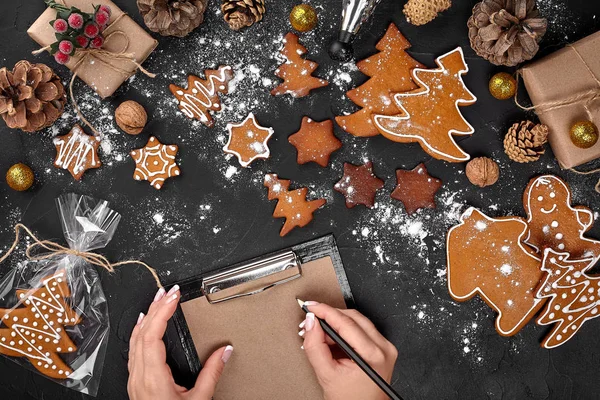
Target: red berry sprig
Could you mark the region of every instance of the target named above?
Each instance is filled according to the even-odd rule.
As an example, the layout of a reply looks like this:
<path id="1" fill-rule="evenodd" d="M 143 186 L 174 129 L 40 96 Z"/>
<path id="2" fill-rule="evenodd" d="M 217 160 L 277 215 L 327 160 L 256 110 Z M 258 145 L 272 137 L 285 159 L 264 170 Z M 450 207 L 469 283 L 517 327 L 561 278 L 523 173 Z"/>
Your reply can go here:
<path id="1" fill-rule="evenodd" d="M 57 10 L 57 18 L 50 23 L 54 30 L 57 41 L 50 46 L 51 52 L 57 62 L 61 64 L 67 63 L 72 55 L 74 55 L 77 49 L 99 49 L 103 46 L 105 39 L 101 32 L 109 25 L 111 14 L 110 6 L 104 5 L 94 6 L 94 13 L 85 13 L 75 7 L 67 7 L 58 3 L 54 0 L 46 0 L 46 4 L 50 7 Z"/>

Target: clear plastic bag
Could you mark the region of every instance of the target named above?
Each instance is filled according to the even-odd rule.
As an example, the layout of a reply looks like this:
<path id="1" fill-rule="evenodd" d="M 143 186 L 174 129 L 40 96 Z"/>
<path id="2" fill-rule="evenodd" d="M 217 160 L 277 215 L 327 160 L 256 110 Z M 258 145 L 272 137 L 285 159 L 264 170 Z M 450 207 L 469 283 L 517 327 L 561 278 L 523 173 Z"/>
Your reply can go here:
<path id="1" fill-rule="evenodd" d="M 0 353 L 26 368 L 36 371 L 62 385 L 94 397 L 98 390 L 109 333 L 109 321 L 107 303 L 96 268 L 82 254 L 105 247 L 111 240 L 120 220 L 120 214 L 110 209 L 107 202 L 76 194 L 66 194 L 56 200 L 59 216 L 68 248 L 48 241 L 34 242 L 37 252 L 17 261 L 16 266 L 5 274 L 0 281 Z M 0 268 L 0 274 L 4 273 L 3 264 Z M 87 256 L 102 256 L 91 254 Z"/>

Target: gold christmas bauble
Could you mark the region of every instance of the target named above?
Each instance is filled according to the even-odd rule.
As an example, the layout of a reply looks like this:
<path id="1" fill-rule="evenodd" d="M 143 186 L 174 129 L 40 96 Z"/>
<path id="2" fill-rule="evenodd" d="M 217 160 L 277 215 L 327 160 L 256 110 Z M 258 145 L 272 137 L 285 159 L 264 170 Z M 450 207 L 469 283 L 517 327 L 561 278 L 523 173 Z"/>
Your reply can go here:
<path id="1" fill-rule="evenodd" d="M 570 136 L 572 141 L 574 145 L 580 148 L 586 149 L 592 147 L 597 143 L 599 136 L 598 130 L 596 126 L 593 122 L 589 121 L 579 121 L 572 125 L 570 132 Z"/>
<path id="2" fill-rule="evenodd" d="M 291 24 L 294 29 L 300 32 L 306 32 L 311 30 L 315 28 L 317 24 L 318 20 L 316 11 L 313 7 L 307 4 L 301 4 L 293 7 L 291 12 L 289 18 Z"/>
<path id="3" fill-rule="evenodd" d="M 29 189 L 33 185 L 34 181 L 34 173 L 30 167 L 22 163 L 18 163 L 10 167 L 6 175 L 6 180 L 10 188 L 16 191 L 24 191 Z"/>
<path id="4" fill-rule="evenodd" d="M 514 96 L 516 92 L 517 86 L 516 80 L 513 76 L 505 72 L 501 72 L 496 74 L 490 79 L 489 84 L 489 90 L 493 97 L 500 100 L 506 100 Z"/>

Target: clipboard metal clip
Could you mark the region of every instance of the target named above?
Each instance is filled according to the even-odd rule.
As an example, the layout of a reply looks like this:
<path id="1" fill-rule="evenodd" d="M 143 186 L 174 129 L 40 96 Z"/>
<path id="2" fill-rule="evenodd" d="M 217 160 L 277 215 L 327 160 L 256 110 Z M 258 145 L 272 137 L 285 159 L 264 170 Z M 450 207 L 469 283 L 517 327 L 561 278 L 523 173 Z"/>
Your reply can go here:
<path id="1" fill-rule="evenodd" d="M 300 278 L 302 274 L 300 260 L 293 251 L 289 250 L 273 254 L 266 258 L 255 260 L 240 266 L 204 277 L 201 286 L 202 293 L 207 299 L 209 303 L 214 304 L 237 298 L 258 294 L 278 285 Z"/>

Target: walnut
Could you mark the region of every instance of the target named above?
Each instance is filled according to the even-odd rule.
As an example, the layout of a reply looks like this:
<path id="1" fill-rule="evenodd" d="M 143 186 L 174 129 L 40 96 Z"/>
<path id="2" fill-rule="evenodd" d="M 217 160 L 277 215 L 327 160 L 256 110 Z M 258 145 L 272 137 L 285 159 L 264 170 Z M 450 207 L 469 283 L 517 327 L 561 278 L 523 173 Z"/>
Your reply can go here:
<path id="1" fill-rule="evenodd" d="M 115 111 L 115 119 L 118 126 L 124 131 L 129 134 L 134 135 L 140 134 L 147 122 L 147 114 L 143 106 L 136 102 L 131 100 L 127 100 L 119 105 Z"/>
<path id="2" fill-rule="evenodd" d="M 491 159 L 486 157 L 479 157 L 471 160 L 466 166 L 466 176 L 472 184 L 482 187 L 490 186 L 496 183 L 499 177 L 499 168 L 497 163 Z"/>

